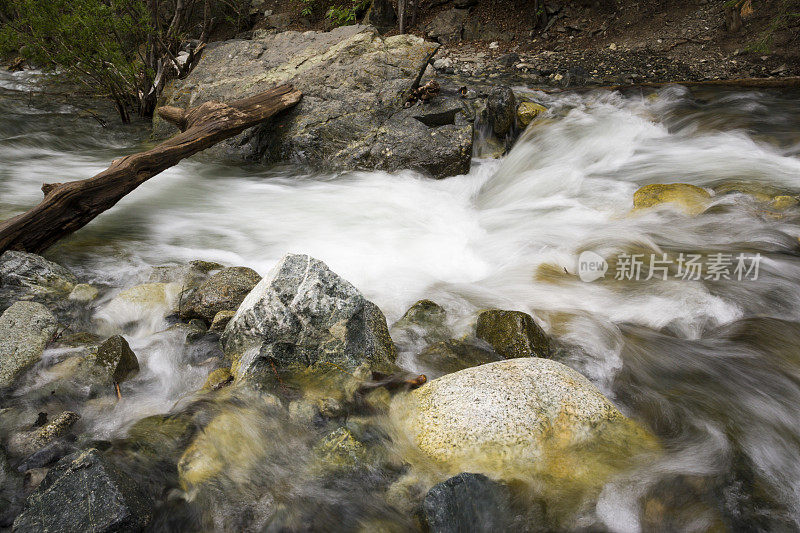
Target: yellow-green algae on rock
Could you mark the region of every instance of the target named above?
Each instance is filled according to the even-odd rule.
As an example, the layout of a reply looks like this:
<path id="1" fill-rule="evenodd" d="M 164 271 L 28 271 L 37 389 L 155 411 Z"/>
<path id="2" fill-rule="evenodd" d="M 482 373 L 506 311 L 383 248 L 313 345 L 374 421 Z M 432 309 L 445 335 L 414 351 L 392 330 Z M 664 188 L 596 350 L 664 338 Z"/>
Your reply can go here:
<path id="1" fill-rule="evenodd" d="M 558 362 L 540 358 L 519 358 L 474 367 L 441 377 L 393 401 L 390 415 L 394 437 L 401 453 L 429 483 L 463 472 L 482 473 L 492 478 L 532 487 L 556 507 L 567 508 L 574 506 L 582 497 L 597 491 L 613 475 L 632 465 L 632 459 L 638 453 L 658 450 L 656 439 L 637 423 L 621 414 L 615 406 L 581 374 Z"/>
<path id="2" fill-rule="evenodd" d="M 687 214 L 692 215 L 699 214 L 707 208 L 711 197 L 710 193 L 704 189 L 690 184 L 678 183 L 670 184 L 651 184 L 642 187 L 635 192 L 633 200 L 634 210 L 646 209 L 665 204 L 672 204 Z"/>

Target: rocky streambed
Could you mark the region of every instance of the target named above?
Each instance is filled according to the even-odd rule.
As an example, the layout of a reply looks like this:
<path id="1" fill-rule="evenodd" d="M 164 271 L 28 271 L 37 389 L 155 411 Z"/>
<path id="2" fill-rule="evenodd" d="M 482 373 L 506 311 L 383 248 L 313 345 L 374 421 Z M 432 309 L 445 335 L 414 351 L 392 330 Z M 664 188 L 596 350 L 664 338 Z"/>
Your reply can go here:
<path id="1" fill-rule="evenodd" d="M 286 255 L 263 279 L 250 269 L 203 262 L 152 270 L 153 282 L 125 289 L 97 309 L 94 320 L 84 320 L 101 291 L 80 281 L 66 269 L 37 255 L 7 251 L 0 259 L 4 311 L 0 318 L 1 372 L 4 397 L 0 420 L 4 430 L 4 522 L 20 531 L 96 528 L 108 530 L 162 529 L 182 515 L 199 529 L 320 528 L 356 529 L 367 524 L 448 531 L 480 521 L 491 527 L 548 528 L 567 520 L 582 496 L 598 492 L 606 480 L 641 455 L 660 453 L 656 439 L 643 427 L 622 415 L 601 392 L 577 372 L 549 358 L 559 349 L 527 313 L 489 309 L 480 313 L 472 334 L 431 344 L 425 357 L 432 380 L 416 377 L 397 366 L 397 352 L 382 311 L 324 263 L 307 255 Z M 203 384 L 179 398 L 168 412 L 140 418 L 124 411 L 131 389 L 148 386 L 148 376 L 125 337 L 156 313 L 172 325 L 154 334 L 180 337 L 181 364 L 194 365 L 208 376 Z M 432 301 L 415 304 L 393 328 L 431 340 L 449 337 L 446 311 Z M 99 440 L 91 431 L 91 421 L 106 410 L 132 419 L 121 421 L 125 437 Z M 355 487 L 365 500 L 340 501 L 342 487 Z"/>
<path id="2" fill-rule="evenodd" d="M 800 225 L 797 109 L 793 92 L 690 91 L 678 86 L 642 93 L 548 94 L 526 87 L 461 82 L 427 66 L 435 45 L 411 36 L 383 37 L 367 26 L 330 31 L 267 33 L 215 44 L 190 76 L 172 83 L 163 103 L 187 107 L 209 100 L 239 98 L 289 80 L 306 95 L 296 109 L 152 180 L 44 257 L 7 251 L 0 260 L 0 525 L 15 530 L 223 531 L 710 530 L 791 530 L 797 526 L 798 368 L 800 286 L 796 282 Z M 28 90 L 25 74 L 1 76 L 0 212 L 10 217 L 38 199 L 38 188 L 58 168 L 65 179 L 83 178 L 146 143 L 138 130 L 104 128 L 76 108 Z M 433 99 L 405 107 L 408 92 L 419 75 L 441 86 Z M 170 134 L 165 124 L 155 123 L 156 137 Z"/>

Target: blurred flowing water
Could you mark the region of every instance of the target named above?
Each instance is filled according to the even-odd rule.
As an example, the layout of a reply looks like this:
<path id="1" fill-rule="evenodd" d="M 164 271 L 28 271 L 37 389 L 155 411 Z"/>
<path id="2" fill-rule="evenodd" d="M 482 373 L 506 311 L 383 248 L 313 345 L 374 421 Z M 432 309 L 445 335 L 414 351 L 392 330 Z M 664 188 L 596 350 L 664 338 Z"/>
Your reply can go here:
<path id="1" fill-rule="evenodd" d="M 225 165 L 195 157 L 153 179 L 47 255 L 89 281 L 109 289 L 98 307 L 120 289 L 142 282 L 151 266 L 201 259 L 251 267 L 263 275 L 286 252 L 307 253 L 324 261 L 383 309 L 391 325 L 414 301 L 426 297 L 446 307 L 454 332 L 464 334 L 479 308 L 496 307 L 527 311 L 569 349 L 562 360 L 585 374 L 627 414 L 654 430 L 665 446 L 665 457 L 609 483 L 586 516 L 612 530 L 706 530 L 720 523 L 731 529 L 800 529 L 800 255 L 800 208 L 776 212 L 746 194 L 715 194 L 708 210 L 694 218 L 668 207 L 631 214 L 633 193 L 644 184 L 683 182 L 710 189 L 735 181 L 784 194 L 800 194 L 800 108 L 797 93 L 774 91 L 689 90 L 675 85 L 651 93 L 532 94 L 549 109 L 503 160 L 475 160 L 470 174 L 436 181 L 412 172 L 309 173 L 301 169 Z M 105 168 L 112 159 L 141 149 L 147 141 L 145 127 L 103 127 L 82 109 L 26 91 L 34 73 L 0 74 L 0 219 L 18 213 L 39 200 L 41 183 L 86 178 Z M 133 383 L 126 407 L 92 415 L 97 436 L 124 434 L 126 424 L 145 415 L 168 411 L 175 402 L 201 385 L 206 372 L 190 363 L 157 322 L 130 340 L 145 369 Z M 760 254 L 758 279 L 614 280 L 614 257 L 634 251 L 645 254 Z M 598 253 L 613 265 L 604 278 L 587 284 L 576 277 L 577 257 L 586 250 Z M 414 358 L 421 346 L 400 344 L 401 364 L 411 371 L 426 371 Z"/>

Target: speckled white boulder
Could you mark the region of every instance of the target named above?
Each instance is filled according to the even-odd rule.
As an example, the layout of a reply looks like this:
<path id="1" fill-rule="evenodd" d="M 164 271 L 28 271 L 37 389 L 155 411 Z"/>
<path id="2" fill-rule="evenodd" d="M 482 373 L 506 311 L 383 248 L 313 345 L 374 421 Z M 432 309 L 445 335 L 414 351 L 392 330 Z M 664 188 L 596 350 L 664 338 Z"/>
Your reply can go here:
<path id="1" fill-rule="evenodd" d="M 409 454 L 436 465 L 443 473 L 476 472 L 498 479 L 529 479 L 533 476 L 573 480 L 582 483 L 603 478 L 624 460 L 638 451 L 655 448 L 654 439 L 636 423 L 622 415 L 606 397 L 583 376 L 561 363 L 541 358 L 520 358 L 481 365 L 443 376 L 406 395 L 396 397 L 392 404 L 391 417 L 400 439 L 413 448 Z"/>

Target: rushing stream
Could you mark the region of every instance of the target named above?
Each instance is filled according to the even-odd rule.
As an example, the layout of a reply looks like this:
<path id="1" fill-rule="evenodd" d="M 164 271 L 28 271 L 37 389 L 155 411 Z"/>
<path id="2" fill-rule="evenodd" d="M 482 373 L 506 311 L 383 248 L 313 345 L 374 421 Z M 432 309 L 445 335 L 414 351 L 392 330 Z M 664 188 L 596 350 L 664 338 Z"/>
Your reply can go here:
<path id="1" fill-rule="evenodd" d="M 119 290 L 146 281 L 150 267 L 199 259 L 251 267 L 263 275 L 287 252 L 307 253 L 324 261 L 380 307 L 391 325 L 416 301 L 424 297 L 445 306 L 454 335 L 464 334 L 479 308 L 494 307 L 526 311 L 566 347 L 560 359 L 588 377 L 627 415 L 641 422 L 662 440 L 664 456 L 608 483 L 577 524 L 630 532 L 659 526 L 665 530 L 707 530 L 718 525 L 732 529 L 798 530 L 800 519 L 800 207 L 777 210 L 751 194 L 721 192 L 728 183 L 739 182 L 738 190 L 785 196 L 800 194 L 800 109 L 797 92 L 692 90 L 674 86 L 645 93 L 533 94 L 549 110 L 502 160 L 474 160 L 470 174 L 436 181 L 409 171 L 311 174 L 301 169 L 226 165 L 195 157 L 151 180 L 47 255 L 104 290 L 96 304 L 97 318 L 122 325 L 132 317 L 111 316 L 103 307 Z M 148 139 L 145 127 L 104 127 L 89 114 L 58 100 L 26 92 L 32 73 L 0 75 L 0 218 L 6 218 L 39 201 L 41 183 L 86 178 L 105 168 L 112 159 L 139 150 Z M 144 370 L 123 389 L 125 401 L 112 408 L 83 411 L 85 429 L 99 439 L 121 438 L 134 420 L 164 412 L 201 386 L 209 370 L 186 360 L 177 340 L 160 332 L 168 325 L 155 317 L 128 336 Z M 631 213 L 633 193 L 644 184 L 684 182 L 717 191 L 704 213 L 692 217 L 669 206 Z M 701 255 L 706 267 L 714 254 L 731 254 L 729 279 L 682 279 L 675 274 L 680 253 Z M 325 487 L 325 496 L 362 511 L 380 507 L 355 487 Z M 588 283 L 578 279 L 578 257 L 589 250 L 610 262 L 605 277 Z M 397 339 L 403 367 L 416 373 L 428 370 L 414 357 L 423 346 Z M 614 279 L 624 266 L 621 253 L 644 256 L 641 279 Z M 652 253 L 673 262 L 666 280 L 659 275 L 646 280 Z M 265 432 L 287 449 L 304 440 L 302 435 Z M 759 268 L 744 276 L 734 271 L 739 254 Z"/>

